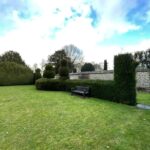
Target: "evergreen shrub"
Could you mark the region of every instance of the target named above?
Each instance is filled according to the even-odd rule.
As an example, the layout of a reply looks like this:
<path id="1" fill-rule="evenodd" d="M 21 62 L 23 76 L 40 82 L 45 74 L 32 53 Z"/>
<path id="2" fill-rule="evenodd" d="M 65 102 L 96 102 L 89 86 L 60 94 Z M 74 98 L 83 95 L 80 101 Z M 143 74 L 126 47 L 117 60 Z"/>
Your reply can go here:
<path id="1" fill-rule="evenodd" d="M 0 85 L 20 85 L 33 84 L 33 73 L 31 69 L 27 66 L 20 64 L 18 64 L 14 62 L 10 62 L 4 61 L 6 62 L 0 62 Z"/>
<path id="2" fill-rule="evenodd" d="M 125 103 L 131 105 L 135 105 L 136 103 L 136 73 L 135 71 L 137 64 L 133 59 L 132 55 L 130 54 L 121 54 L 117 56 L 115 56 L 114 61 L 114 76 L 116 91 L 116 99 L 118 102 Z"/>
<path id="3" fill-rule="evenodd" d="M 45 78 L 54 78 L 55 76 L 55 72 L 52 66 L 53 65 L 47 64 L 44 71 L 43 76 Z"/>

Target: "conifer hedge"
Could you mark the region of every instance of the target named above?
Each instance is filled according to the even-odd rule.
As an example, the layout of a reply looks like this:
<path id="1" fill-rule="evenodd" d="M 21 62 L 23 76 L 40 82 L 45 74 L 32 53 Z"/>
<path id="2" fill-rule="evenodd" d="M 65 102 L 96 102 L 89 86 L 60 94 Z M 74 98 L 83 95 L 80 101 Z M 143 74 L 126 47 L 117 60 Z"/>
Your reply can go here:
<path id="1" fill-rule="evenodd" d="M 0 62 L 0 85 L 18 85 L 33 84 L 33 74 L 32 70 L 28 67 L 24 65 L 15 63 L 16 62 Z"/>
<path id="2" fill-rule="evenodd" d="M 114 76 L 115 84 L 116 94 L 115 98 L 118 102 L 125 103 L 131 105 L 135 105 L 136 103 L 136 74 L 135 70 L 137 65 L 133 58 L 131 54 L 121 54 L 117 56 L 115 56 L 114 61 Z"/>

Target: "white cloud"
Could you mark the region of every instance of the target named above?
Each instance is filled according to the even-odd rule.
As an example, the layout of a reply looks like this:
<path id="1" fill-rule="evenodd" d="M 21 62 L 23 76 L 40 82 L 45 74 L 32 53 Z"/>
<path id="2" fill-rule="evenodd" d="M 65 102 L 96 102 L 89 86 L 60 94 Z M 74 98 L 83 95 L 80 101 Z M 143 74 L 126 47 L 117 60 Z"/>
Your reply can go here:
<path id="1" fill-rule="evenodd" d="M 35 16 L 28 20 L 22 20 L 18 15 L 19 12 L 15 10 L 15 11 L 12 12 L 11 16 L 16 25 L 15 29 L 5 34 L 5 36 L 0 37 L 0 43 L 3 43 L 0 45 L 0 49 L 2 52 L 8 50 L 12 49 L 19 52 L 23 57 L 28 64 L 33 65 L 33 63 L 38 62 L 43 58 L 47 59 L 47 56 L 52 53 L 56 50 L 59 49 L 66 44 L 68 44 L 73 43 L 79 45 L 84 45 L 84 49 L 87 46 L 83 40 L 84 38 L 87 43 L 87 41 L 86 37 L 90 36 L 87 31 L 90 27 L 90 33 L 94 32 L 94 31 L 90 24 L 90 19 L 82 18 L 77 17 L 75 20 L 70 21 L 68 25 L 64 28 L 64 18 L 73 16 L 73 12 L 71 11 L 71 7 L 76 7 L 75 9 L 79 8 L 79 12 L 85 11 L 83 12 L 89 13 L 87 5 L 84 6 L 82 10 L 81 9 L 80 3 L 79 3 L 72 1 L 66 1 L 64 6 L 64 0 L 63 2 L 57 1 L 54 2 L 46 0 L 42 1 L 41 0 L 37 0 L 32 2 L 31 4 L 33 8 L 34 6 L 34 10 L 39 9 L 38 13 L 39 14 Z M 55 40 L 50 38 L 50 34 L 52 34 L 55 27 L 61 27 L 62 31 L 57 35 Z M 54 13 L 57 7 L 61 11 L 57 14 Z M 82 36 L 78 36 L 81 31 Z M 87 32 L 86 36 L 83 34 Z M 85 13 L 83 14 L 86 15 Z M 87 26 L 86 28 L 84 27 Z"/>
<path id="2" fill-rule="evenodd" d="M 113 61 L 113 55 L 120 52 L 120 47 L 116 45 L 114 46 L 107 46 L 103 47 L 98 44 L 99 42 L 104 40 L 104 39 L 113 37 L 116 34 L 120 34 L 125 33 L 131 30 L 136 30 L 140 28 L 138 25 L 132 24 L 126 20 L 126 16 L 129 10 L 135 7 L 136 3 L 136 0 L 131 1 L 127 0 L 124 1 L 120 0 L 111 0 L 107 1 L 101 0 L 90 1 L 76 0 L 67 0 L 63 1 L 57 0 L 54 1 L 50 0 L 31 0 L 30 3 L 30 11 L 34 10 L 34 16 L 27 20 L 20 19 L 18 15 L 18 11 L 14 10 L 11 16 L 15 24 L 15 29 L 7 33 L 3 36 L 0 36 L 0 53 L 1 53 L 7 50 L 14 50 L 19 52 L 25 60 L 27 64 L 33 65 L 35 63 L 41 63 L 42 58 L 47 59 L 47 56 L 51 54 L 65 45 L 71 43 L 82 49 L 85 56 L 85 61 L 92 61 L 101 62 L 105 59 L 108 59 L 109 63 Z M 97 12 L 98 17 L 98 23 L 95 29 L 91 24 L 92 21 L 91 18 L 87 17 L 90 13 L 90 8 L 91 4 Z M 55 34 L 53 30 L 56 27 L 61 28 L 61 30 L 56 33 L 56 37 L 54 39 L 50 37 L 51 34 Z M 82 15 L 77 17 L 76 13 L 72 12 L 70 8 L 73 8 Z M 66 26 L 64 23 L 65 17 L 69 18 L 73 16 L 73 18 L 68 20 Z M 57 8 L 60 10 L 56 15 Z M 128 2 L 128 5 L 124 5 Z"/>
<path id="3" fill-rule="evenodd" d="M 140 42 L 133 45 L 128 45 L 124 47 L 124 51 L 126 52 L 130 52 L 141 51 L 146 50 L 150 48 L 150 39 L 146 39 L 141 41 Z"/>
<path id="4" fill-rule="evenodd" d="M 102 40 L 109 38 L 116 34 L 122 34 L 127 32 L 131 30 L 137 30 L 141 27 L 140 26 L 133 24 L 128 21 L 126 17 L 130 10 L 137 6 L 137 1 L 135 0 L 129 1 L 131 0 L 113 0 L 105 1 L 101 0 L 97 0 L 92 3 L 93 7 L 97 10 L 97 13 L 100 18 L 100 21 L 97 27 L 98 32 L 99 31 L 101 39 Z"/>

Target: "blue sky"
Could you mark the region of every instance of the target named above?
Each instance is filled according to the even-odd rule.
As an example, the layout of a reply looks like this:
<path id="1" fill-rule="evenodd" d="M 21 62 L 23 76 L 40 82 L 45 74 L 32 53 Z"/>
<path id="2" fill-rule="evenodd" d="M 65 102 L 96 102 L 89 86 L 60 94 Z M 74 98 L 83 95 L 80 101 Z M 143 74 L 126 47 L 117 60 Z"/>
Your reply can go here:
<path id="1" fill-rule="evenodd" d="M 52 54 L 56 50 L 61 49 L 64 45 L 73 44 L 83 50 L 84 56 L 84 61 L 101 63 L 104 59 L 108 60 L 110 65 L 112 65 L 114 55 L 125 52 L 133 52 L 139 50 L 144 50 L 150 47 L 150 0 L 60 0 L 0 0 L 0 54 L 1 54 L 8 50 L 13 50 L 18 51 L 26 62 L 31 66 L 35 63 L 41 64 L 40 63 L 42 59 L 46 60 L 48 55 Z"/>

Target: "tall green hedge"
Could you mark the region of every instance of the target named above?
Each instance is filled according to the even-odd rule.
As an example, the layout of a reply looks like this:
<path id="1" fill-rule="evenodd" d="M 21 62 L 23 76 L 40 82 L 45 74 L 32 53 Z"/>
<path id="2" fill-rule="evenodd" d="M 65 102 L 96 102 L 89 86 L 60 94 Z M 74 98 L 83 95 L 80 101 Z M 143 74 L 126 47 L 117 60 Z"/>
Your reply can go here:
<path id="1" fill-rule="evenodd" d="M 115 56 L 114 61 L 114 76 L 116 91 L 116 99 L 118 102 L 125 103 L 131 105 L 135 105 L 136 103 L 136 72 L 135 74 L 136 63 L 135 63 L 131 54 L 121 54 L 117 56 Z"/>
<path id="2" fill-rule="evenodd" d="M 12 62 L 0 62 L 0 85 L 20 85 L 29 84 L 33 84 L 33 74 L 32 70 L 28 67 L 23 65 Z"/>

